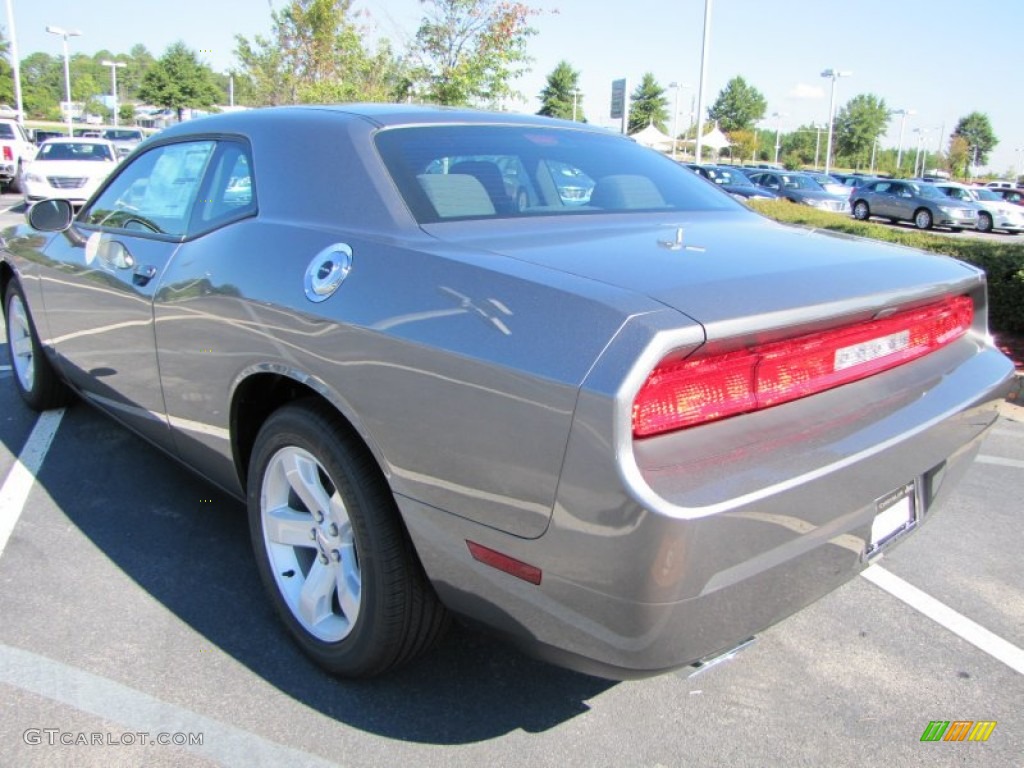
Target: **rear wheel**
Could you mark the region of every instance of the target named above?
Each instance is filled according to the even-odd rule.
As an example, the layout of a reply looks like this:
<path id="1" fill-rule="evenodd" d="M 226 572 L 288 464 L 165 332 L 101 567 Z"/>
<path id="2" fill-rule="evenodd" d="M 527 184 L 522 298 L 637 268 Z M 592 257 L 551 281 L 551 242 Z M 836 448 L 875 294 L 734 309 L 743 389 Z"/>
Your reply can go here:
<path id="1" fill-rule="evenodd" d="M 978 217 L 977 230 L 986 233 L 991 232 L 993 228 L 993 220 L 991 215 L 982 211 Z"/>
<path id="2" fill-rule="evenodd" d="M 13 280 L 9 283 L 4 300 L 4 314 L 8 347 L 14 373 L 14 381 L 19 394 L 28 406 L 34 410 L 40 411 L 65 405 L 70 398 L 70 393 L 43 352 L 21 288 L 17 281 Z"/>
<path id="3" fill-rule="evenodd" d="M 862 221 L 867 221 L 870 217 L 870 210 L 866 201 L 858 200 L 855 204 L 853 210 L 853 214 L 855 218 Z"/>
<path id="4" fill-rule="evenodd" d="M 260 575 L 282 620 L 303 651 L 330 672 L 347 677 L 369 677 L 403 664 L 434 644 L 447 622 L 447 614 L 430 586 L 404 529 L 392 495 L 373 458 L 336 414 L 320 405 L 299 403 L 277 410 L 261 428 L 252 453 L 248 484 L 248 505 L 251 536 Z"/>
<path id="5" fill-rule="evenodd" d="M 8 184 L 8 191 L 15 194 L 21 194 L 24 190 L 22 175 L 23 171 L 22 164 L 19 160 L 14 176 Z"/>
<path id="6" fill-rule="evenodd" d="M 917 228 L 923 230 L 931 229 L 933 222 L 932 214 L 929 210 L 922 208 L 917 211 L 914 216 L 914 223 Z"/>

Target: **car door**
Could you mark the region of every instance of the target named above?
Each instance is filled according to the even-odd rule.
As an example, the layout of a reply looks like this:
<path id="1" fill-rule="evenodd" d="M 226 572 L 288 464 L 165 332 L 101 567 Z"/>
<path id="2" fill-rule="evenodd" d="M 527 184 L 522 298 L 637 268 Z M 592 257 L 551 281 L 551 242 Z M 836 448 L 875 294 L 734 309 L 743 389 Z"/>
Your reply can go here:
<path id="1" fill-rule="evenodd" d="M 86 396 L 159 445 L 169 446 L 171 442 L 158 370 L 154 336 L 153 295 L 162 273 L 184 239 L 206 166 L 216 146 L 213 140 L 171 143 L 152 147 L 125 166 L 79 215 L 71 227 L 48 244 L 45 254 L 49 264 L 42 286 L 52 344 L 64 373 Z"/>

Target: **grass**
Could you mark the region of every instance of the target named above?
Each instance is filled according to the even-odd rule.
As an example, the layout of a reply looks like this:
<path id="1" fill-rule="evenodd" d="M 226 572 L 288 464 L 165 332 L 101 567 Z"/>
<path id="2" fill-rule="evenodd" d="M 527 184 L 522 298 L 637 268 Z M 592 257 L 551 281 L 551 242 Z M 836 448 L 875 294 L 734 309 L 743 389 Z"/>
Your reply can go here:
<path id="1" fill-rule="evenodd" d="M 1024 236 L 1019 243 L 986 238 L 953 238 L 927 232 L 907 229 L 887 224 L 858 221 L 846 215 L 827 212 L 785 201 L 753 201 L 750 207 L 780 222 L 818 229 L 834 231 L 898 244 L 922 250 L 955 257 L 983 269 L 988 274 L 989 294 L 989 319 L 992 330 L 1024 335 Z"/>

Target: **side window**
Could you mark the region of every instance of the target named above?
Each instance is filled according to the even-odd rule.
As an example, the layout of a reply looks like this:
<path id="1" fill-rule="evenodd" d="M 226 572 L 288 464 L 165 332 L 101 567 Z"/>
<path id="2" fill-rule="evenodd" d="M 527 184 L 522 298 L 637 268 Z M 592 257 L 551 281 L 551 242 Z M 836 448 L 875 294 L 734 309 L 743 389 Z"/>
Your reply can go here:
<path id="1" fill-rule="evenodd" d="M 196 208 L 190 232 L 201 231 L 252 213 L 256 208 L 251 161 L 247 147 L 239 141 L 222 141 L 219 145 L 210 164 L 206 182 Z"/>
<path id="2" fill-rule="evenodd" d="M 216 145 L 212 140 L 171 144 L 156 147 L 134 159 L 80 216 L 79 221 L 92 225 L 180 237 L 186 234 L 192 209 L 197 199 L 207 165 Z"/>

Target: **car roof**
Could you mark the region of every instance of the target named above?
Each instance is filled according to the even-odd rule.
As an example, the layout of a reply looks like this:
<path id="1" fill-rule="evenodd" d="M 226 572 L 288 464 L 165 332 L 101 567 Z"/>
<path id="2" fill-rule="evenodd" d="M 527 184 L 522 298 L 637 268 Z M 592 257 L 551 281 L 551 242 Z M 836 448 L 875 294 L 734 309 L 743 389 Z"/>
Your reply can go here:
<path id="1" fill-rule="evenodd" d="M 284 124 L 293 121 L 307 121 L 312 117 L 318 117 L 325 122 L 348 122 L 360 120 L 382 127 L 443 124 L 534 125 L 541 127 L 559 126 L 605 135 L 616 135 L 614 131 L 584 123 L 526 114 L 485 111 L 463 108 L 430 106 L 426 105 L 361 103 L 332 105 L 296 105 L 264 108 L 212 115 L 172 125 L 160 132 L 161 138 L 207 132 Z"/>

